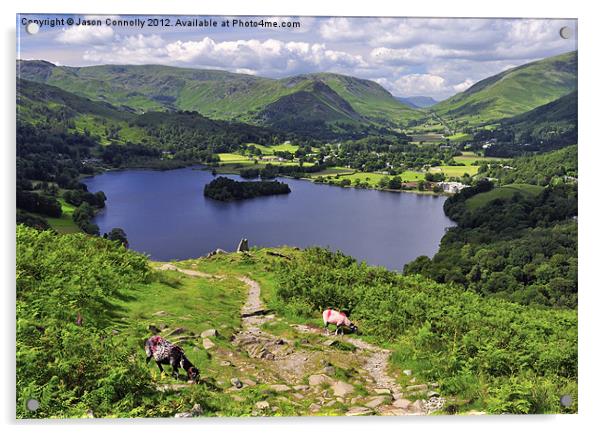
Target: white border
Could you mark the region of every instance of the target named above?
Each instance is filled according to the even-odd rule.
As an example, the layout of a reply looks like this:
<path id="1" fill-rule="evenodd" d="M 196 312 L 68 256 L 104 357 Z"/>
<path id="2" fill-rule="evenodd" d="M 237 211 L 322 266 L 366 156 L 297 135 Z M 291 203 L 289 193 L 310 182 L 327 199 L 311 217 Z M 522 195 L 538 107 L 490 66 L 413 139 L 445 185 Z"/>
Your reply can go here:
<path id="1" fill-rule="evenodd" d="M 310 430 L 363 431 L 372 428 L 384 431 L 423 430 L 443 430 L 447 432 L 539 430 L 554 431 L 589 431 L 602 424 L 598 407 L 602 401 L 600 382 L 601 371 L 599 353 L 600 338 L 599 327 L 600 287 L 596 273 L 601 241 L 599 225 L 595 219 L 598 199 L 596 195 L 602 185 L 599 179 L 602 143 L 600 104 L 602 100 L 599 83 L 602 66 L 600 60 L 601 23 L 593 1 L 563 1 L 527 2 L 523 0 L 486 1 L 452 0 L 405 2 L 374 0 L 359 3 L 348 0 L 304 0 L 292 3 L 281 0 L 196 2 L 173 0 L 159 3 L 130 0 L 115 2 L 92 0 L 75 2 L 64 0 L 22 0 L 2 3 L 3 65 L 1 69 L 3 96 L 1 119 L 4 140 L 0 145 L 3 165 L 0 174 L 2 190 L 2 230 L 1 234 L 4 307 L 4 377 L 1 405 L 2 419 L 10 430 L 37 431 L 43 428 L 53 431 L 79 430 L 102 431 L 111 426 L 144 432 L 176 429 L 180 431 L 228 431 L 244 429 L 245 433 L 285 430 L 289 432 Z M 83 424 L 77 421 L 48 421 L 41 423 L 16 423 L 14 419 L 14 279 L 15 97 L 15 16 L 16 12 L 45 13 L 105 13 L 266 15 L 381 16 L 522 17 L 579 18 L 579 94 L 580 190 L 581 196 L 579 213 L 580 237 L 579 266 L 580 288 L 579 327 L 580 415 L 569 416 L 477 417 L 407 417 L 402 419 L 352 418 L 224 419 L 172 424 L 165 420 L 134 420 L 128 423 L 105 421 Z"/>

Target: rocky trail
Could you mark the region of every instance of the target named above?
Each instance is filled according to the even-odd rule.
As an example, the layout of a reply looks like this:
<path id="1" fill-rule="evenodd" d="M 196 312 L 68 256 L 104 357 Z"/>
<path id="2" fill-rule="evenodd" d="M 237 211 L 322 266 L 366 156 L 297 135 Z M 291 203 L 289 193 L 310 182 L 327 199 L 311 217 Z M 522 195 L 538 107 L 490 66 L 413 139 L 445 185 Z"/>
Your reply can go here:
<path id="1" fill-rule="evenodd" d="M 232 337 L 231 350 L 216 346 L 210 339 L 218 334 L 216 330 L 208 330 L 201 335 L 203 346 L 232 376 L 226 392 L 232 394 L 232 398 L 239 401 L 243 398 L 239 391 L 261 385 L 268 388 L 277 397 L 256 403 L 252 416 L 268 415 L 277 411 L 281 405 L 293 406 L 298 415 L 324 414 L 353 416 L 362 415 L 420 415 L 429 414 L 442 408 L 445 402 L 438 392 L 436 383 L 420 384 L 408 369 L 404 371 L 408 385 L 404 387 L 391 375 L 389 368 L 390 351 L 354 337 L 326 335 L 323 329 L 306 325 L 290 324 L 267 309 L 261 300 L 261 287 L 257 282 L 245 276 L 235 277 L 247 286 L 247 299 L 241 310 L 241 330 Z M 192 277 L 223 279 L 227 277 L 177 267 L 166 263 L 156 269 L 177 271 Z M 274 335 L 271 329 L 286 329 L 285 336 Z"/>

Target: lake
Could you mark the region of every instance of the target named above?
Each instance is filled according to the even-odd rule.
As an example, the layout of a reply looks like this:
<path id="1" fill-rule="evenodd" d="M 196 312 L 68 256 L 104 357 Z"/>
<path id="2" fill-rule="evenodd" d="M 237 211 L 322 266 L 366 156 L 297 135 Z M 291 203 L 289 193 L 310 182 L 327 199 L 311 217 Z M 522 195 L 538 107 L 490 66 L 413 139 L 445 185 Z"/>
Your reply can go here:
<path id="1" fill-rule="evenodd" d="M 249 238 L 249 246 L 264 246 L 269 247 L 285 245 L 303 247 L 316 245 L 338 250 L 370 264 L 400 270 L 404 264 L 421 255 L 433 256 L 446 229 L 455 224 L 443 214 L 443 203 L 447 197 L 346 188 L 317 184 L 302 180 L 282 179 L 292 190 L 291 194 L 256 198 L 237 202 L 219 202 L 203 197 L 203 187 L 214 178 L 211 173 L 197 168 L 186 168 L 168 171 L 132 170 L 109 172 L 84 180 L 91 192 L 104 191 L 108 197 L 105 208 L 94 219 L 102 234 L 116 227 L 124 229 L 132 249 L 148 254 L 153 260 L 166 261 L 200 257 L 217 248 L 234 251 L 242 237 Z M 228 175 L 227 177 L 240 180 L 240 176 Z"/>

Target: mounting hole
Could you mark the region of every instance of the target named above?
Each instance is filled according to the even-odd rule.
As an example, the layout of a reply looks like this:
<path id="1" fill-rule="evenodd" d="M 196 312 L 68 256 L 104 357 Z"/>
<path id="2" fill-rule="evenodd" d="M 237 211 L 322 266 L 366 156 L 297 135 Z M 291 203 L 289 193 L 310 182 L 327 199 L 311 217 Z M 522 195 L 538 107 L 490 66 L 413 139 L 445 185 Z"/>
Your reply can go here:
<path id="1" fill-rule="evenodd" d="M 559 33 L 562 39 L 570 39 L 572 36 L 572 29 L 569 27 L 565 26 L 560 28 Z"/>
<path id="2" fill-rule="evenodd" d="M 26 406 L 28 410 L 34 412 L 38 410 L 40 406 L 40 404 L 38 400 L 36 399 L 30 399 L 26 401 Z"/>
<path id="3" fill-rule="evenodd" d="M 562 397 L 561 395 L 560 401 L 561 405 L 565 407 L 569 407 L 572 405 L 573 401 L 572 397 L 569 395 L 563 395 Z"/>
<path id="4" fill-rule="evenodd" d="M 38 33 L 40 29 L 40 27 L 37 23 L 33 22 L 29 22 L 26 26 L 26 32 L 29 34 L 33 35 Z"/>

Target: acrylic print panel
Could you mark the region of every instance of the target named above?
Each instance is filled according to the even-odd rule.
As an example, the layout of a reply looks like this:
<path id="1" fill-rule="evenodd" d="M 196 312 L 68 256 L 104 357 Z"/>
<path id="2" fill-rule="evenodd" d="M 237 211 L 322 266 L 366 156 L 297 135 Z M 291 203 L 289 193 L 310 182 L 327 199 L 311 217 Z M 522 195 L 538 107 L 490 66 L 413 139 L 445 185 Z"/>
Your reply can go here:
<path id="1" fill-rule="evenodd" d="M 577 413 L 577 22 L 573 19 L 514 19 L 26 15 L 17 15 L 17 341 L 17 418 L 307 416 Z"/>

